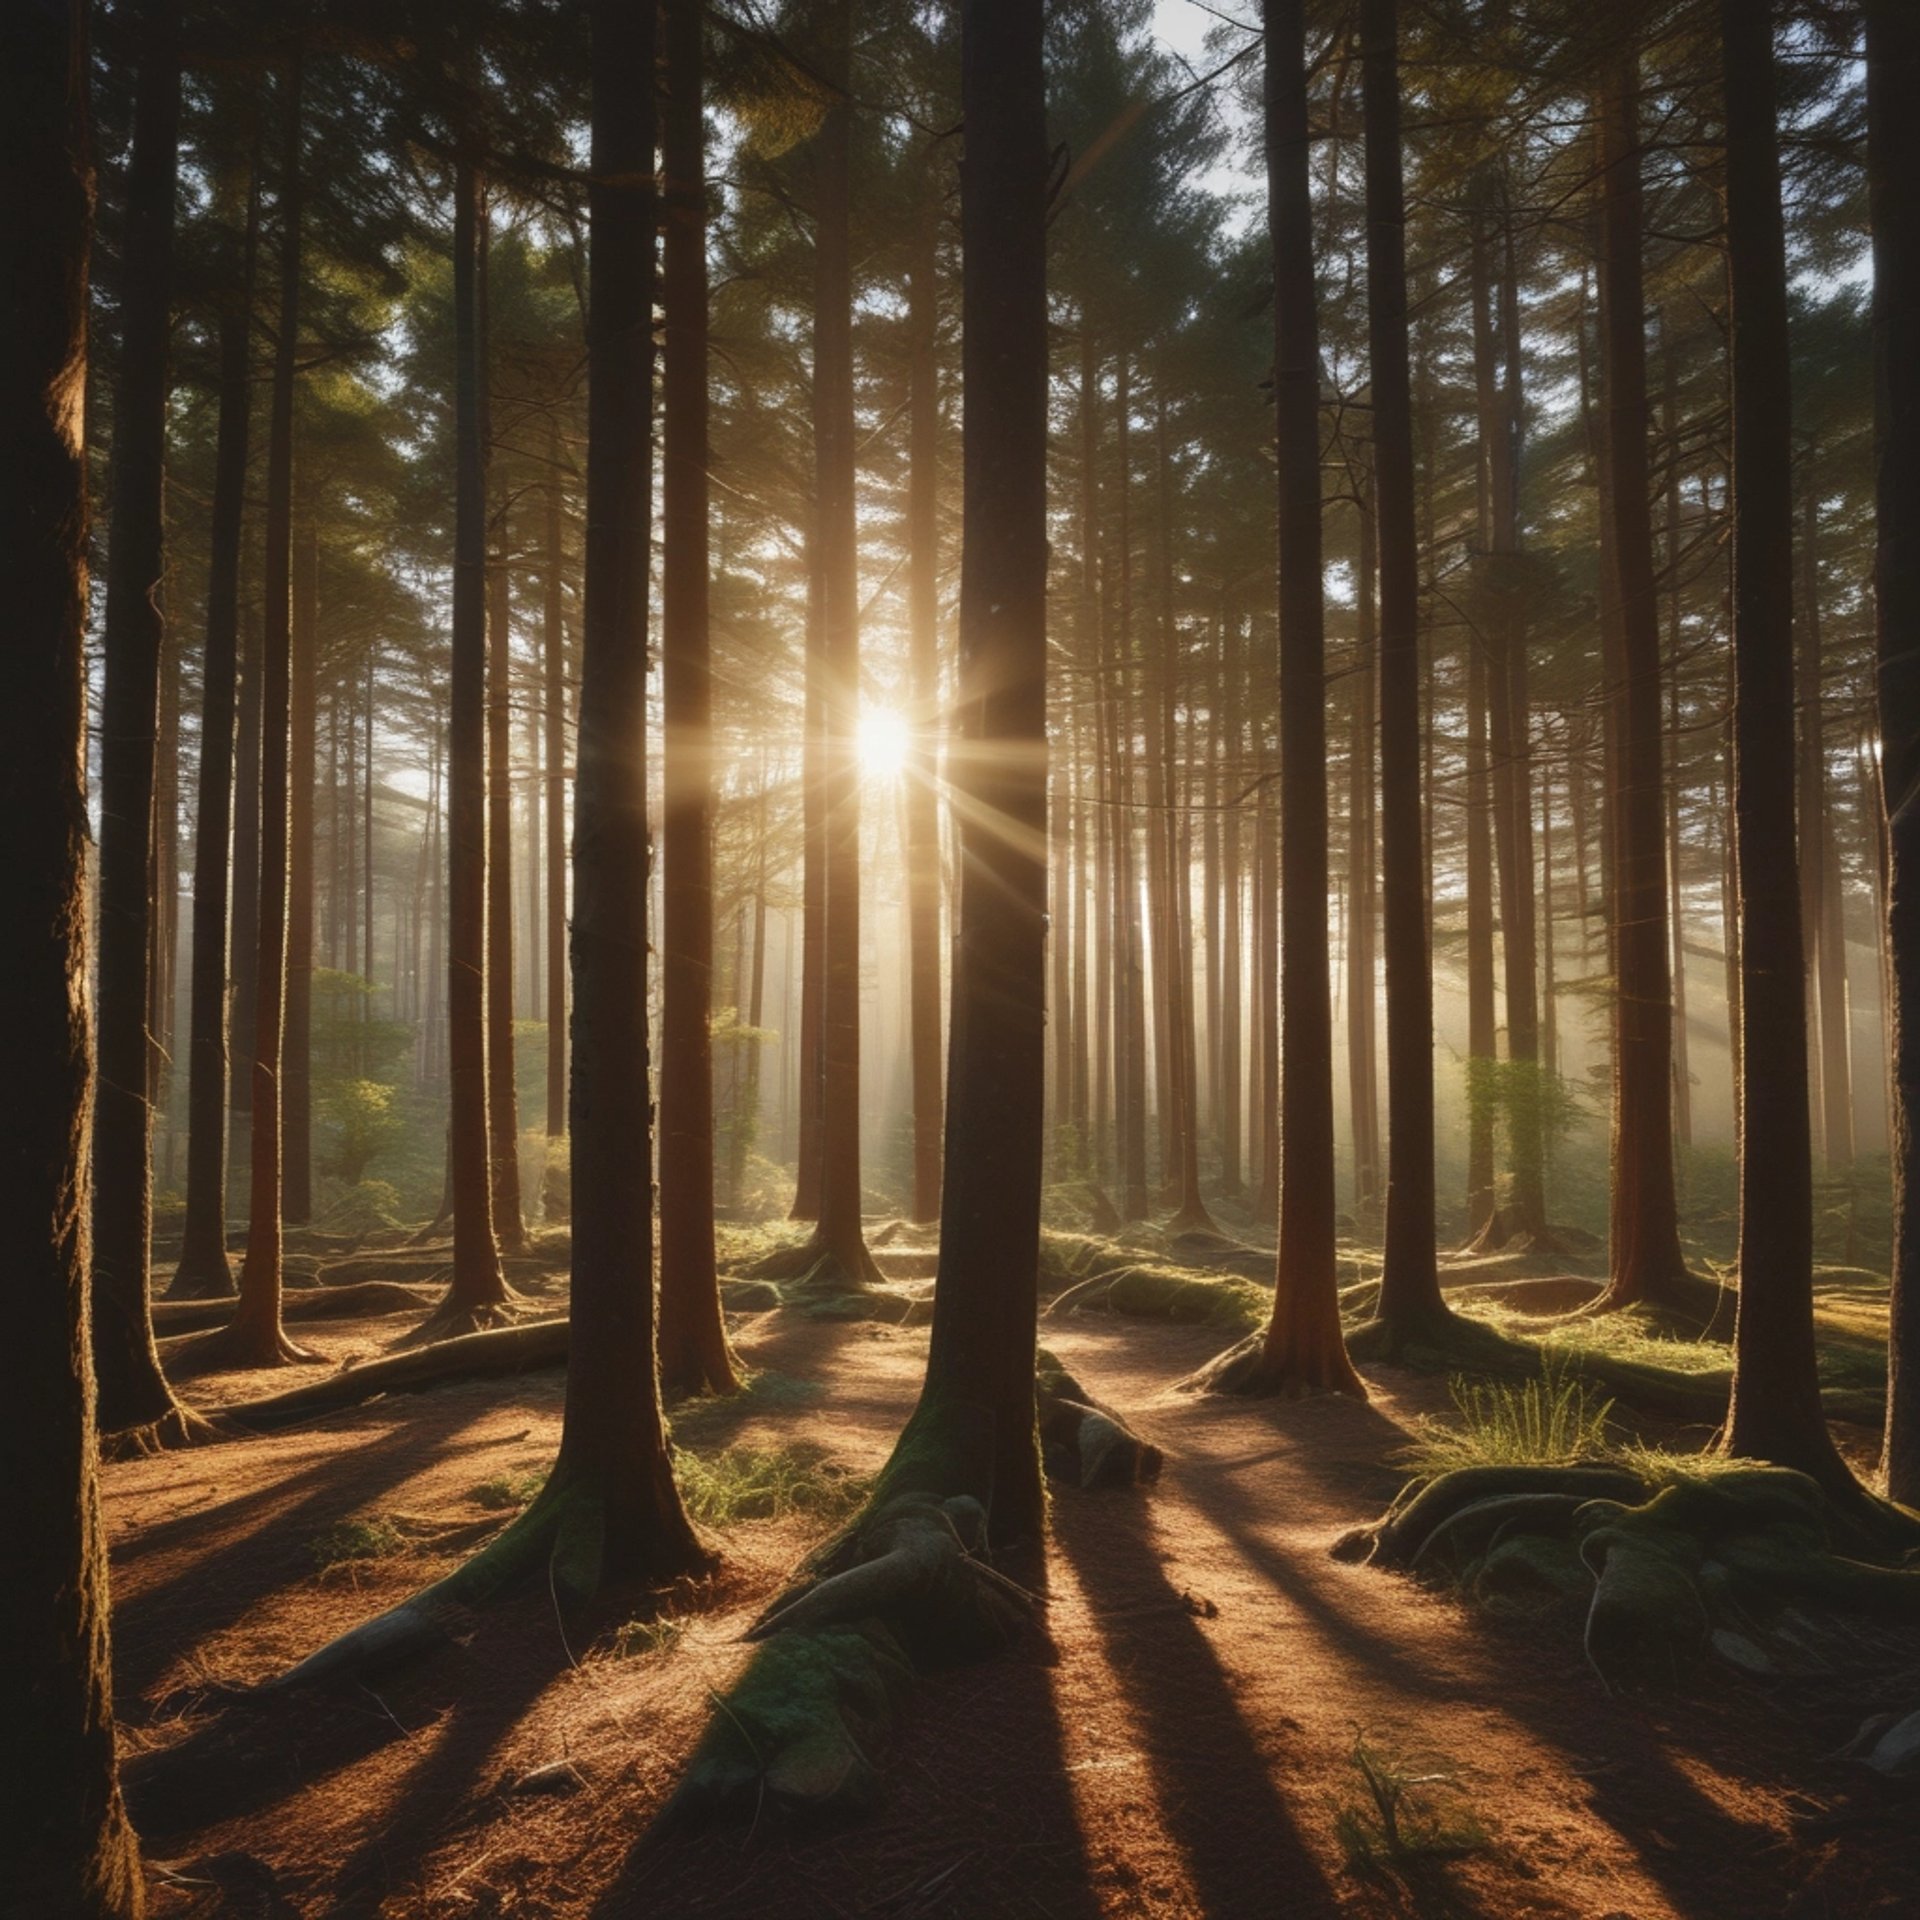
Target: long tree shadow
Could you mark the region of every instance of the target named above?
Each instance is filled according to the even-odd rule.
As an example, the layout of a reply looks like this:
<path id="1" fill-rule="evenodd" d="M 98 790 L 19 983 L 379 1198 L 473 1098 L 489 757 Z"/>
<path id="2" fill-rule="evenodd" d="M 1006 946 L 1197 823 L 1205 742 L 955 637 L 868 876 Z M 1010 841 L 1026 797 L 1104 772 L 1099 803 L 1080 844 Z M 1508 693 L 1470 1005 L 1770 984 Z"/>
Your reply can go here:
<path id="1" fill-rule="evenodd" d="M 1274 1762 L 1255 1739 L 1188 1599 L 1168 1579 L 1149 1503 L 1133 1497 L 1094 1496 L 1061 1499 L 1054 1509 L 1054 1536 L 1087 1597 L 1108 1663 L 1133 1715 L 1170 1837 L 1183 1852 L 1201 1910 L 1214 1920 L 1256 1916 L 1335 1914 L 1344 1906 L 1302 1832 L 1298 1812 L 1274 1785 Z"/>
<path id="2" fill-rule="evenodd" d="M 884 1758 L 887 1800 L 873 1817 L 841 1826 L 797 1829 L 770 1816 L 750 1826 L 692 1834 L 644 1830 L 591 1910 L 596 1920 L 625 1920 L 635 1912 L 691 1913 L 731 1920 L 838 1920 L 852 1912 L 911 1915 L 916 1920 L 979 1920 L 979 1916 L 1039 1916 L 1049 1920 L 1098 1920 L 1108 1910 L 1098 1896 L 1065 1766 L 1064 1739 L 1053 1683 L 1054 1650 L 1039 1630 L 1001 1658 L 924 1676 Z M 1031 1587 L 1041 1578 L 1037 1568 L 1011 1569 Z"/>
<path id="3" fill-rule="evenodd" d="M 1266 1532 L 1273 1515 L 1230 1476 L 1214 1473 L 1183 1480 L 1183 1490 L 1196 1510 L 1283 1596 L 1350 1655 L 1404 1691 L 1490 1704 L 1567 1759 L 1570 1771 L 1584 1782 L 1588 1807 L 1633 1849 L 1645 1871 L 1686 1910 L 1707 1891 L 1718 1888 L 1729 1910 L 1754 1910 L 1735 1893 L 1733 1875 L 1761 1866 L 1759 1855 L 1779 1840 L 1773 1828 L 1741 1818 L 1717 1802 L 1675 1758 L 1666 1734 L 1625 1698 L 1607 1690 L 1578 1657 L 1574 1626 L 1564 1647 L 1487 1620 L 1481 1640 L 1468 1648 L 1468 1671 L 1437 1676 L 1358 1622 L 1335 1589 L 1357 1580 L 1393 1581 L 1395 1574 L 1304 1565 Z M 1777 1875 L 1759 1871 L 1752 1895 L 1761 1905 L 1777 1890 Z"/>

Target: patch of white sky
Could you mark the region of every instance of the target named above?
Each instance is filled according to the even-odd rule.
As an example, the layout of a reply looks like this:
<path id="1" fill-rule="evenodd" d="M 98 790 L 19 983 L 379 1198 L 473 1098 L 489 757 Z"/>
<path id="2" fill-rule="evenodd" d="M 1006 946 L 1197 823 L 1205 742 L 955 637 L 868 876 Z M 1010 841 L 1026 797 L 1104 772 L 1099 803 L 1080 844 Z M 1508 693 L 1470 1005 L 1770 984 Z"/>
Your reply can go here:
<path id="1" fill-rule="evenodd" d="M 1259 10 L 1253 0 L 1154 0 L 1151 28 L 1157 47 L 1187 71 L 1190 81 L 1203 81 L 1258 37 Z M 1208 89 L 1214 109 L 1223 118 L 1229 137 L 1216 157 L 1200 170 L 1194 184 L 1232 205 L 1231 223 L 1237 230 L 1251 225 L 1257 215 L 1264 182 L 1238 82 L 1245 62 L 1211 79 Z"/>

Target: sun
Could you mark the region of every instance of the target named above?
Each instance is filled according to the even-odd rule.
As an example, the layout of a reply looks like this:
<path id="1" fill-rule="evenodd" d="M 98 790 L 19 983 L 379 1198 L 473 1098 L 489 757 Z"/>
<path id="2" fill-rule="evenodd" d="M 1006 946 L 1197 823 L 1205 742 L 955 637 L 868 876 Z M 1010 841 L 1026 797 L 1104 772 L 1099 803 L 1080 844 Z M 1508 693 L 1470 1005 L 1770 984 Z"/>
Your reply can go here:
<path id="1" fill-rule="evenodd" d="M 862 771 L 872 779 L 890 779 L 898 776 L 905 767 L 911 743 L 910 728 L 904 715 L 888 709 L 867 708 L 863 712 L 858 725 L 857 752 Z"/>

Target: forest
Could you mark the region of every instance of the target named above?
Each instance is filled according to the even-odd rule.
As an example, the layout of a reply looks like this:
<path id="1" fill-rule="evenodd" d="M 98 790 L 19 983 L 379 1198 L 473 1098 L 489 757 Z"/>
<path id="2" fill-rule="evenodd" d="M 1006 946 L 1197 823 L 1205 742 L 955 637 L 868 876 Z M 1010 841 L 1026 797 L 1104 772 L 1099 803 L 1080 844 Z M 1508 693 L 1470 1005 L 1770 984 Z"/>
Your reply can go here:
<path id="1" fill-rule="evenodd" d="M 0 1919 L 1180 1920 L 1352 1914 L 1364 1920 L 1880 1920 L 1920 1911 L 1920 257 L 1920 0 L 7 0 L 0 7 L 0 572 L 9 689 L 0 701 L 5 1341 Z"/>

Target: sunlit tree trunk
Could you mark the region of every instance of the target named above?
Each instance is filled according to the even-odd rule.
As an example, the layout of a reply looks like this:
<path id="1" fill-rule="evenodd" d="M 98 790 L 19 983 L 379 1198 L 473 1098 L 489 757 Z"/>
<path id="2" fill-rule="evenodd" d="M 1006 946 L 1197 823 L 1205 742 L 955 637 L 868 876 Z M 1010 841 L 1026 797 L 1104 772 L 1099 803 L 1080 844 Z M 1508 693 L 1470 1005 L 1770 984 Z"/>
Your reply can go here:
<path id="1" fill-rule="evenodd" d="M 662 613 L 664 804 L 663 972 L 660 1123 L 660 1347 L 662 1382 L 670 1393 L 730 1392 L 738 1385 L 720 1301 L 714 1228 L 715 1185 L 711 1030 L 713 951 L 713 767 L 709 605 L 706 205 L 703 62 L 705 0 L 669 0 L 663 11 L 667 81 L 664 109 L 665 318 Z"/>
<path id="2" fill-rule="evenodd" d="M 566 806 L 567 674 L 562 570 L 563 558 L 559 431 L 557 411 L 550 419 L 548 443 L 549 473 L 544 489 L 543 644 L 546 871 L 545 935 L 547 952 L 546 987 L 547 1059 L 546 1134 L 551 1141 L 566 1130 L 567 1005 L 566 918 L 567 853 Z"/>
<path id="3" fill-rule="evenodd" d="M 1277 435 L 1278 678 L 1283 828 L 1280 851 L 1279 1213 L 1275 1295 L 1268 1327 L 1206 1370 L 1205 1383 L 1221 1391 L 1291 1393 L 1331 1389 L 1365 1397 L 1342 1336 L 1338 1297 L 1330 959 L 1327 940 L 1328 837 L 1318 349 L 1303 0 L 1265 0 L 1265 107 L 1269 237 L 1275 274 L 1273 378 Z M 1405 902 L 1418 915 L 1422 899 L 1416 887 Z"/>
<path id="4" fill-rule="evenodd" d="M 1365 1214 L 1378 1206 L 1382 1173 L 1377 1089 L 1375 928 L 1377 909 L 1374 848 L 1375 768 L 1373 742 L 1375 707 L 1375 532 L 1371 492 L 1364 488 L 1357 503 L 1357 633 L 1349 732 L 1348 845 L 1349 908 L 1346 958 L 1349 1091 L 1354 1154 L 1353 1189 L 1355 1206 Z"/>
<path id="5" fill-rule="evenodd" d="M 491 1197 L 496 1238 L 503 1251 L 518 1251 L 526 1245 L 518 1162 L 518 1112 L 514 1034 L 513 852 L 512 848 L 510 580 L 502 557 L 487 569 L 487 795 L 486 1010 Z M 495 522 L 498 549 L 504 552 L 508 532 L 502 513 Z"/>
<path id="6" fill-rule="evenodd" d="M 0 960 L 9 996 L 7 1152 L 0 1156 L 0 1238 L 9 1293 L 10 1388 L 0 1411 L 0 1445 L 18 1469 L 9 1497 L 10 1544 L 0 1770 L 6 1840 L 4 1899 L 12 1912 L 74 1920 L 139 1920 L 145 1881 L 116 1780 L 105 1531 L 97 1491 L 93 1375 L 88 1356 L 89 1140 L 93 1079 L 88 984 L 85 628 L 87 595 L 86 377 L 93 168 L 87 118 L 86 8 L 75 2 L 0 11 L 0 61 L 10 122 L 0 143 L 0 271 L 9 295 L 0 308 L 0 434 L 14 496 L 0 529 L 0 575 L 7 587 L 9 698 L 0 709 L 0 864 L 9 909 L 0 924 Z"/>
<path id="7" fill-rule="evenodd" d="M 909 414 L 908 535 L 909 652 L 912 729 L 906 796 L 909 975 L 913 1137 L 912 1218 L 930 1222 L 939 1214 L 941 1162 L 941 952 L 939 816 L 937 791 L 940 706 L 938 647 L 938 482 L 939 403 L 937 249 L 939 209 L 936 163 L 928 158 L 917 207 L 908 288 L 911 347 Z"/>
<path id="8" fill-rule="evenodd" d="M 1242 819 L 1248 768 L 1245 747 L 1241 621 L 1237 607 L 1228 607 L 1223 618 L 1221 677 L 1224 694 L 1222 720 L 1226 804 L 1221 822 L 1222 909 L 1221 1006 L 1219 1111 L 1221 1129 L 1219 1147 L 1221 1193 L 1232 1199 L 1242 1194 L 1244 888 L 1242 880 Z"/>

